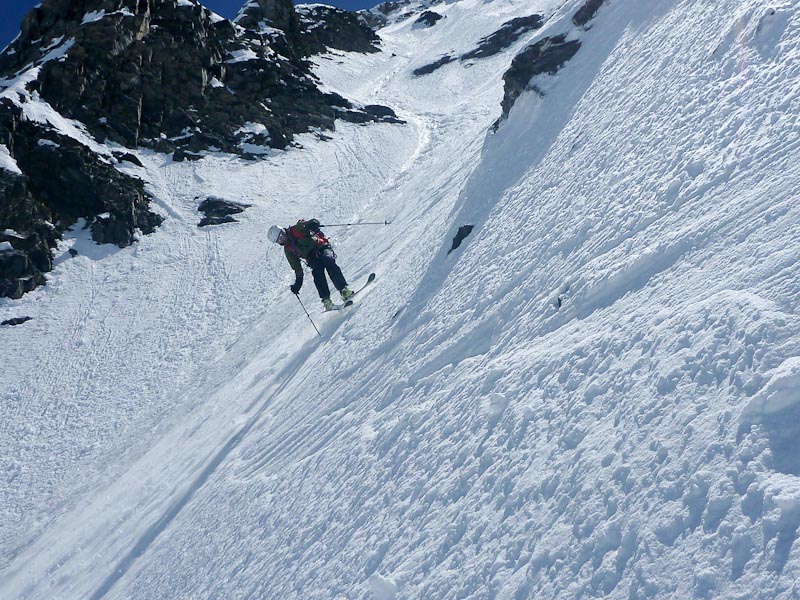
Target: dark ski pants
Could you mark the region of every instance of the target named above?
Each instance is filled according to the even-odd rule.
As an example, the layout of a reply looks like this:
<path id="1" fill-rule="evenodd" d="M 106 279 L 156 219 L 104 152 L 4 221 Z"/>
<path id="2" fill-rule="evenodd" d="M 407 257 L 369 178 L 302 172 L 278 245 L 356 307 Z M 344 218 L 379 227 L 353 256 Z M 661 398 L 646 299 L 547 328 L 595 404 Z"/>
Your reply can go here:
<path id="1" fill-rule="evenodd" d="M 335 262 L 336 256 L 332 249 L 326 248 L 311 256 L 307 259 L 307 263 L 311 269 L 315 285 L 321 299 L 329 298 L 330 292 L 325 273 L 326 271 L 337 290 L 341 290 L 348 286 L 340 268 Z"/>

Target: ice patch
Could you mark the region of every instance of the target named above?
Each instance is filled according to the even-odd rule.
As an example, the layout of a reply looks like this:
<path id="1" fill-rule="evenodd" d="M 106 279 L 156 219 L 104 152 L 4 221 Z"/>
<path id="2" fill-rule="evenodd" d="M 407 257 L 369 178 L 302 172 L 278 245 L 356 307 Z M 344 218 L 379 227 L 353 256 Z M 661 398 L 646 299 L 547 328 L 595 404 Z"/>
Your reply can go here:
<path id="1" fill-rule="evenodd" d="M 6 241 L 2 242 L 0 242 L 0 252 L 8 251 L 12 251 L 13 247 L 11 243 Z"/>

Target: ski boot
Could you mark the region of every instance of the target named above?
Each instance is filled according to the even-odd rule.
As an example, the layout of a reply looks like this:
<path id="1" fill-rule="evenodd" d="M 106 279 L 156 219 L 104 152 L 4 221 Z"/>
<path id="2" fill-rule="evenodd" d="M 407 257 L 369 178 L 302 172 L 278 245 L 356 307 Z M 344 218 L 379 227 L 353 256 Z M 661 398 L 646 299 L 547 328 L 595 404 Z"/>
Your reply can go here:
<path id="1" fill-rule="evenodd" d="M 349 301 L 353 298 L 355 294 L 350 288 L 346 286 L 341 291 L 340 289 L 340 294 L 343 301 L 345 302 Z"/>
<path id="2" fill-rule="evenodd" d="M 325 310 L 328 311 L 334 310 L 335 306 L 333 302 L 330 298 L 331 297 L 327 297 L 322 299 L 322 303 L 324 307 Z"/>

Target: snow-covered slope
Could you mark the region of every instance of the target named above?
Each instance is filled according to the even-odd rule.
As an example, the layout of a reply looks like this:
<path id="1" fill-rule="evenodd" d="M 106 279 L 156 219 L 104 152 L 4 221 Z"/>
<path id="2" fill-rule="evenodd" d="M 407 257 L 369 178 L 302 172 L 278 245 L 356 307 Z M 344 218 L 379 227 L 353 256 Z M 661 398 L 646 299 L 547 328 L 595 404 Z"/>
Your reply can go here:
<path id="1" fill-rule="evenodd" d="M 434 7 L 445 17 L 430 28 L 415 27 L 413 15 L 381 30 L 382 52 L 372 55 L 333 54 L 318 59 L 317 73 L 328 88 L 361 102 L 391 105 L 408 124 L 339 125 L 332 141 L 303 140 L 305 147 L 252 163 L 221 155 L 186 164 L 140 152 L 146 178 L 166 221 L 159 231 L 126 250 L 99 251 L 79 229 L 63 247 L 48 285 L 20 300 L 0 302 L 0 317 L 33 316 L 21 327 L 1 329 L 3 365 L 0 393 L 0 598 L 689 598 L 794 598 L 800 594 L 800 442 L 800 241 L 800 10 L 790 1 L 608 0 L 585 31 L 572 24 L 579 0 L 459 0 Z M 345 273 L 354 282 L 377 270 L 379 283 L 351 311 L 322 315 L 311 284 L 300 293 L 323 335 L 319 338 L 287 288 L 291 275 L 280 250 L 265 241 L 266 226 L 312 216 L 324 221 L 391 220 L 390 227 L 330 229 Z M 582 48 L 556 76 L 540 76 L 493 135 L 487 132 L 500 113 L 504 72 L 525 44 L 560 33 L 581 40 Z M 459 56 L 511 19 L 539 12 L 545 25 L 494 57 L 448 64 L 417 78 L 411 72 L 449 53 Z M 196 227 L 195 195 L 211 193 L 254 203 L 239 223 L 203 231 Z M 476 226 L 459 248 L 447 254 L 458 227 Z"/>

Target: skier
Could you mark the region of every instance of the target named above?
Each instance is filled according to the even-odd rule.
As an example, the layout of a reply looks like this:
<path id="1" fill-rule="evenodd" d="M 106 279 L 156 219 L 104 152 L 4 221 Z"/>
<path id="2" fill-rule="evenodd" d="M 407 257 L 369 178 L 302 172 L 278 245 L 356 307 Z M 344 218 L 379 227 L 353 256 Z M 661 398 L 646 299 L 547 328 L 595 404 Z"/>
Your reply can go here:
<path id="1" fill-rule="evenodd" d="M 282 245 L 287 259 L 295 274 L 295 282 L 290 288 L 291 292 L 298 295 L 303 283 L 304 275 L 300 259 L 305 260 L 311 269 L 315 284 L 325 310 L 332 310 L 334 306 L 325 274 L 326 270 L 344 302 L 350 301 L 355 293 L 349 288 L 340 268 L 336 263 L 336 256 L 329 241 L 320 230 L 320 223 L 317 219 L 305 220 L 300 219 L 294 226 L 283 228 L 273 225 L 268 232 L 268 239 L 272 242 Z"/>

